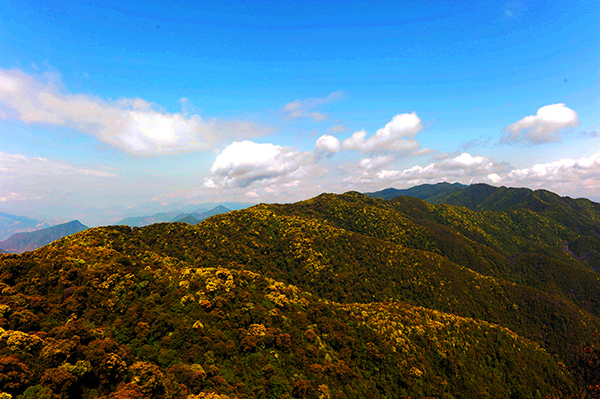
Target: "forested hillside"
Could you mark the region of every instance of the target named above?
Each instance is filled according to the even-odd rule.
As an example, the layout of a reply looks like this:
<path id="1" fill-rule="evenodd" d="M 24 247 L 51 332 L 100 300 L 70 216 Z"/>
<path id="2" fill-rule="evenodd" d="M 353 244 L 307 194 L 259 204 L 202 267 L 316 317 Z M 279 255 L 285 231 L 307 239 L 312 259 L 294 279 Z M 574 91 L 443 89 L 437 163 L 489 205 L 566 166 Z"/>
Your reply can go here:
<path id="1" fill-rule="evenodd" d="M 600 383 L 597 340 L 600 329 L 599 205 L 587 200 L 567 200 L 550 193 L 519 196 L 494 210 L 474 210 L 464 206 L 434 205 L 409 196 L 383 200 L 352 192 L 341 195 L 325 194 L 299 203 L 262 205 L 214 216 L 195 226 L 182 223 L 161 223 L 142 228 L 117 226 L 89 229 L 27 254 L 0 255 L 0 390 L 15 397 L 206 398 L 383 398 L 413 397 L 464 398 L 597 397 L 596 385 Z M 469 197 L 476 208 L 485 201 Z"/>

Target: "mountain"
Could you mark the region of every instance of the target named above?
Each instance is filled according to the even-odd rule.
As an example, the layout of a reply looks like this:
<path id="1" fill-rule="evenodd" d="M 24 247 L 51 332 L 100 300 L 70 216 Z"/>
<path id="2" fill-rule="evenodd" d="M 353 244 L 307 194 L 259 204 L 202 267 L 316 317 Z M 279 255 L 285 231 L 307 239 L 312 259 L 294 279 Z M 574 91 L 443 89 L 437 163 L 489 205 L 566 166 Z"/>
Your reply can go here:
<path id="1" fill-rule="evenodd" d="M 398 189 L 390 188 L 375 192 L 367 193 L 364 194 L 372 198 L 389 199 L 401 196 L 409 196 L 425 200 L 434 203 L 440 198 L 444 198 L 453 193 L 462 191 L 466 186 L 459 183 L 452 183 L 442 182 L 435 184 L 425 184 L 412 187 L 408 189 Z"/>
<path id="2" fill-rule="evenodd" d="M 230 212 L 232 211 L 223 205 L 219 205 L 214 208 L 210 210 L 199 213 L 198 211 L 190 214 L 180 214 L 171 220 L 174 222 L 180 222 L 195 225 L 208 218 L 212 216 L 224 213 Z"/>
<path id="3" fill-rule="evenodd" d="M 87 229 L 87 226 L 82 225 L 79 221 L 75 220 L 70 222 L 47 228 L 25 233 L 17 233 L 6 240 L 0 242 L 0 248 L 7 253 L 20 253 L 37 249 L 54 241 L 64 237 L 81 231 Z"/>
<path id="4" fill-rule="evenodd" d="M 33 231 L 51 226 L 48 223 L 41 221 L 28 218 L 23 216 L 19 216 L 5 213 L 0 213 L 0 240 L 3 240 L 16 233 Z"/>
<path id="5" fill-rule="evenodd" d="M 160 223 L 145 227 L 109 226 L 83 230 L 30 253 L 0 255 L 0 389 L 16 397 L 76 397 L 229 398 L 386 398 L 407 397 L 472 398 L 595 397 L 600 378 L 600 282 L 595 255 L 581 251 L 600 248 L 596 227 L 600 211 L 594 203 L 538 193 L 538 200 L 550 205 L 534 211 L 521 200 L 502 211 L 474 211 L 463 206 L 435 205 L 406 195 L 384 201 L 351 191 L 341 195 L 327 194 L 292 204 L 264 204 L 211 217 L 200 224 Z M 566 221 L 561 210 L 569 204 L 572 218 Z"/>
<path id="6" fill-rule="evenodd" d="M 600 235 L 600 204 L 594 202 L 587 199 L 573 199 L 569 197 L 562 197 L 546 190 L 534 190 L 523 188 L 494 187 L 486 184 L 474 184 L 469 186 L 463 186 L 456 190 L 448 190 L 441 196 L 431 196 L 424 199 L 428 202 L 434 204 L 446 204 L 481 212 L 504 212 L 508 216 L 530 212 L 534 213 L 538 217 L 549 218 L 562 226 L 568 227 L 569 232 L 568 239 L 561 244 L 575 255 L 586 259 L 586 264 L 600 272 L 600 246 L 597 239 Z M 431 185 L 415 186 L 404 193 L 417 194 L 430 191 Z M 390 199 L 407 205 L 407 200 L 397 196 Z M 430 215 L 426 218 L 434 218 L 438 221 L 439 215 Z M 505 223 L 500 229 L 512 228 Z M 503 242 L 515 241 L 507 237 Z M 534 229 L 530 234 L 535 235 L 539 233 Z M 481 226 L 484 230 L 490 226 Z M 558 240 L 556 234 L 553 239 Z M 417 196 L 404 194 L 413 197 Z"/>
<path id="7" fill-rule="evenodd" d="M 190 216 L 196 220 L 196 222 L 199 222 L 199 218 L 201 217 L 201 213 L 197 212 L 194 212 L 190 213 L 181 213 L 171 219 L 171 222 L 178 222 L 182 219 L 186 218 L 186 217 Z M 200 212 L 202 212 L 202 213 L 206 210 Z"/>
<path id="8" fill-rule="evenodd" d="M 230 212 L 232 210 L 222 205 L 219 205 L 208 211 L 201 214 L 201 218 L 203 218 L 202 220 L 206 219 L 212 216 Z"/>
<path id="9" fill-rule="evenodd" d="M 122 220 L 113 225 L 126 225 L 132 227 L 141 227 L 150 225 L 155 223 L 170 222 L 175 217 L 179 216 L 182 212 L 177 211 L 173 212 L 165 212 L 159 213 L 149 216 L 129 217 Z"/>

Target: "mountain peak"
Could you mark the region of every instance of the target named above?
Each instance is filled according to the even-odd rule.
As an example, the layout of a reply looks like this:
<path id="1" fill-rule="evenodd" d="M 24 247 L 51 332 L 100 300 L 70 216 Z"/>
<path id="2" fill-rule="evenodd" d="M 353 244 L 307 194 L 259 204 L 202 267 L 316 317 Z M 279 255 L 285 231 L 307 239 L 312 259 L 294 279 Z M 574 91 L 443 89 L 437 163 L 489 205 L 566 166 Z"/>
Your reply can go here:
<path id="1" fill-rule="evenodd" d="M 18 233 L 4 241 L 0 242 L 0 247 L 6 252 L 20 253 L 34 250 L 64 237 L 87 229 L 88 227 L 82 224 L 77 219 L 69 222 L 46 228 L 30 232 Z"/>

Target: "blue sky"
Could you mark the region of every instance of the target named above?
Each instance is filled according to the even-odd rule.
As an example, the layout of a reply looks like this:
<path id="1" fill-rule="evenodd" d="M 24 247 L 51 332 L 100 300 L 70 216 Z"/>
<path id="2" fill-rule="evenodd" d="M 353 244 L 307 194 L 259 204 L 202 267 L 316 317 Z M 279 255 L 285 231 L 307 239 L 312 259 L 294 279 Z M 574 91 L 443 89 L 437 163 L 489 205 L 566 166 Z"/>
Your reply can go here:
<path id="1" fill-rule="evenodd" d="M 568 196 L 584 196 L 600 201 L 600 82 L 600 5 L 595 1 L 430 2 L 363 1 L 359 2 L 163 2 L 57 1 L 44 6 L 35 1 L 0 1 L 0 210 L 35 213 L 55 205 L 79 210 L 87 207 L 132 206 L 149 202 L 160 204 L 231 200 L 257 202 L 285 202 L 303 199 L 324 192 L 367 191 L 441 181 L 482 182 L 499 185 L 545 188 Z"/>

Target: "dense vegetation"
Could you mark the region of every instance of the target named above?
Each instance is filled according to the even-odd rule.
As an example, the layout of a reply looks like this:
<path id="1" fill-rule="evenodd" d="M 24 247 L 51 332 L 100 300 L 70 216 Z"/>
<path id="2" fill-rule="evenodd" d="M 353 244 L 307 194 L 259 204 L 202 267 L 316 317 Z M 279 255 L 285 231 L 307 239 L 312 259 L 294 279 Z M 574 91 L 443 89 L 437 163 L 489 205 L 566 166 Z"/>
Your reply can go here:
<path id="1" fill-rule="evenodd" d="M 161 223 L 142 228 L 115 226 L 90 229 L 26 254 L 0 256 L 0 390 L 13 397 L 200 398 L 384 398 L 413 397 L 463 398 L 596 397 L 595 385 L 600 384 L 598 338 L 600 331 L 599 205 L 586 200 L 572 200 L 541 191 L 491 202 L 497 210 L 474 210 L 463 206 L 435 205 L 408 196 L 382 200 L 351 192 L 343 195 L 326 194 L 294 204 L 257 206 L 212 217 L 196 226 L 182 223 Z M 467 196 L 476 208 L 484 202 L 476 196 Z"/>

